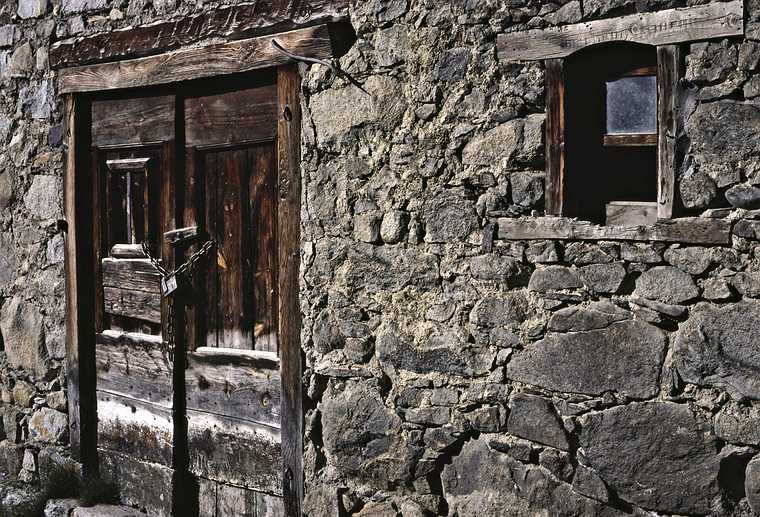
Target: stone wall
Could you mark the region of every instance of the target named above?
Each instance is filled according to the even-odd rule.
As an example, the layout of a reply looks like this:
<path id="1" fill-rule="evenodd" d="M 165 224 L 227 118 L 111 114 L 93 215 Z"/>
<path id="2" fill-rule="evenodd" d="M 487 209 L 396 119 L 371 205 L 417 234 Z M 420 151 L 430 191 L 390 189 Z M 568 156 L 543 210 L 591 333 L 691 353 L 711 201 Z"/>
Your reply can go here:
<path id="1" fill-rule="evenodd" d="M 306 508 L 308 515 L 416 516 L 747 515 L 760 511 L 760 415 L 760 300 L 759 223 L 760 97 L 760 5 L 747 2 L 746 37 L 687 45 L 687 72 L 683 86 L 678 187 L 686 214 L 736 219 L 731 246 L 704 247 L 662 243 L 527 241 L 489 241 L 495 216 L 542 215 L 544 171 L 544 70 L 542 64 L 503 64 L 495 59 L 495 34 L 512 28 L 539 27 L 687 5 L 683 2 L 590 0 L 561 3 L 538 2 L 377 0 L 355 4 L 350 15 L 360 38 L 341 63 L 375 95 L 373 99 L 318 66 L 307 73 L 305 83 L 303 246 L 303 344 L 307 355 Z"/>
<path id="2" fill-rule="evenodd" d="M 365 0 L 353 2 L 351 18 L 360 38 L 340 63 L 374 95 L 370 97 L 320 66 L 304 69 L 302 296 L 306 405 L 306 512 L 310 517 L 353 514 L 365 516 L 469 515 L 750 515 L 760 504 L 760 388 L 760 245 L 760 141 L 760 3 L 747 0 L 746 37 L 688 45 L 678 188 L 686 212 L 736 220 L 731 246 L 710 247 L 618 242 L 499 241 L 485 247 L 494 216 L 540 215 L 543 204 L 544 71 L 541 64 L 503 64 L 496 61 L 495 34 L 517 28 L 549 26 L 686 5 L 682 0 L 592 0 L 549 3 L 520 0 Z M 65 461 L 66 433 L 61 212 L 61 107 L 46 57 L 52 41 L 212 9 L 222 3 L 202 0 L 6 0 L 0 7 L 0 330 L 4 352 L 0 375 L 3 417 L 0 473 L 30 486 Z"/>

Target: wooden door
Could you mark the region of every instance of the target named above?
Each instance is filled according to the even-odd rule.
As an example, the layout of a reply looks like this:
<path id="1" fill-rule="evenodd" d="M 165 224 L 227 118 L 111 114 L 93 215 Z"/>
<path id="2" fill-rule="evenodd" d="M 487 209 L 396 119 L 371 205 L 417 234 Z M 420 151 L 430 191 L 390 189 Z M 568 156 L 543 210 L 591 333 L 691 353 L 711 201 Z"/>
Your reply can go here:
<path id="1" fill-rule="evenodd" d="M 278 91 L 275 73 L 258 73 L 252 78 L 171 88 L 168 95 L 130 96 L 92 101 L 91 164 L 93 170 L 96 374 L 98 455 L 102 474 L 119 487 L 123 501 L 158 515 L 199 515 L 203 517 L 272 517 L 283 515 L 280 350 L 278 339 L 278 263 Z M 151 258 L 170 271 L 210 240 L 216 244 L 211 253 L 200 260 L 194 274 L 174 298 L 173 313 L 160 291 L 161 277 Z M 148 242 L 152 257 L 143 254 L 141 243 Z M 182 227 L 184 239 L 174 238 Z"/>
<path id="2" fill-rule="evenodd" d="M 282 516 L 280 409 L 280 369 L 277 336 L 277 212 L 276 179 L 277 91 L 274 77 L 259 77 L 259 82 L 237 90 L 210 92 L 204 89 L 183 99 L 188 182 L 185 225 L 197 225 L 201 234 L 217 243 L 215 256 L 205 262 L 193 282 L 198 299 L 188 314 L 189 350 L 186 377 L 189 470 L 199 479 L 201 516 Z"/>
<path id="3" fill-rule="evenodd" d="M 174 443 L 172 364 L 166 342 L 166 302 L 162 300 L 159 272 L 141 250 L 141 242 L 147 242 L 166 267 L 171 268 L 172 258 L 162 234 L 174 226 L 173 186 L 176 174 L 175 95 L 93 101 L 92 105 L 91 160 L 93 175 L 93 227 L 95 290 L 95 341 L 98 456 L 102 472 L 119 486 L 125 502 L 145 507 L 152 514 L 167 515 L 171 508 L 173 451 Z"/>

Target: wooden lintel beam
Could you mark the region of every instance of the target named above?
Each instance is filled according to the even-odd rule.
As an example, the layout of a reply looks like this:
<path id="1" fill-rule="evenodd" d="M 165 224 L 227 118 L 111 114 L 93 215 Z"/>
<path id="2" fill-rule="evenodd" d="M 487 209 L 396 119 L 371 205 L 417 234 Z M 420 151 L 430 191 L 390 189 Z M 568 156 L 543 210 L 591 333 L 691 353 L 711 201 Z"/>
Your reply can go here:
<path id="1" fill-rule="evenodd" d="M 62 69 L 59 73 L 58 85 L 60 93 L 79 93 L 152 86 L 244 72 L 287 64 L 291 60 L 272 46 L 272 40 L 276 41 L 291 53 L 309 58 L 330 59 L 333 55 L 333 46 L 327 25 L 316 26 L 268 36 L 175 51 L 159 55 L 112 63 L 107 63 Z"/>
<path id="2" fill-rule="evenodd" d="M 143 57 L 162 53 L 216 38 L 222 38 L 228 41 L 244 39 L 330 22 L 348 21 L 348 0 L 263 0 L 227 7 L 223 7 L 199 14 L 177 19 L 59 41 L 51 47 L 49 55 L 50 68 L 55 70 L 68 67 Z"/>
<path id="3" fill-rule="evenodd" d="M 743 10 L 743 0 L 734 0 L 729 2 L 715 2 L 705 5 L 643 13 L 543 29 L 538 29 L 500 34 L 497 40 L 497 54 L 499 59 L 505 62 L 539 60 L 565 57 L 580 49 L 597 44 L 618 41 L 625 41 L 653 45 L 663 45 L 740 35 L 744 33 Z"/>
<path id="4" fill-rule="evenodd" d="M 732 222 L 728 220 L 694 217 L 661 220 L 650 226 L 601 226 L 590 222 L 560 217 L 522 217 L 520 218 L 501 218 L 497 219 L 498 229 L 498 238 L 509 240 L 541 240 L 545 239 L 568 240 L 610 240 L 653 241 L 698 244 L 730 245 Z"/>

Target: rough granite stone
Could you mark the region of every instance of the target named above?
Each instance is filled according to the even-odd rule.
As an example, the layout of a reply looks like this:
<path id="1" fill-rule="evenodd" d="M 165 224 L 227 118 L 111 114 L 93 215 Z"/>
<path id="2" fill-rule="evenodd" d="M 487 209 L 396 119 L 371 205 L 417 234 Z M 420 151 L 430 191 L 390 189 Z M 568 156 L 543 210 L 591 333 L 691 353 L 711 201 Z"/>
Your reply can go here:
<path id="1" fill-rule="evenodd" d="M 670 513 L 674 512 L 704 514 L 710 511 L 712 500 L 718 493 L 717 481 L 719 466 L 716 441 L 708 425 L 698 422 L 686 405 L 661 402 L 634 403 L 591 414 L 583 418 L 580 443 L 588 463 L 617 494 L 620 498 L 649 510 Z"/>
<path id="2" fill-rule="evenodd" d="M 32 440 L 47 443 L 63 443 L 68 435 L 68 417 L 65 413 L 48 408 L 42 408 L 33 414 L 29 421 L 29 429 Z"/>
<path id="3" fill-rule="evenodd" d="M 529 297 L 525 291 L 520 290 L 505 293 L 486 296 L 477 302 L 470 314 L 469 321 L 478 326 L 488 328 L 504 326 L 510 327 L 514 327 L 518 326 L 530 317 L 532 313 Z"/>
<path id="4" fill-rule="evenodd" d="M 465 197 L 461 191 L 444 190 L 433 195 L 425 201 L 425 242 L 443 242 L 467 238 L 478 226 L 477 216 L 475 210 L 475 203 Z"/>
<path id="5" fill-rule="evenodd" d="M 626 271 L 624 265 L 619 263 L 596 264 L 592 264 L 578 268 L 578 275 L 586 286 L 588 288 L 596 293 L 609 294 L 615 294 L 620 288 L 626 276 Z"/>
<path id="6" fill-rule="evenodd" d="M 712 263 L 712 258 L 709 248 L 691 247 L 683 248 L 670 248 L 664 252 L 664 257 L 667 262 L 683 271 L 692 275 L 701 275 L 709 268 Z"/>
<path id="7" fill-rule="evenodd" d="M 553 313 L 548 323 L 547 330 L 554 332 L 574 332 L 598 329 L 603 329 L 616 322 L 627 320 L 632 318 L 632 314 L 629 312 L 608 301 L 598 301 L 585 306 L 573 306 L 561 309 Z"/>
<path id="8" fill-rule="evenodd" d="M 348 381 L 342 386 L 331 384 L 326 391 L 319 405 L 320 412 L 327 417 L 322 419 L 322 429 L 325 452 L 330 463 L 341 472 L 366 478 L 380 477 L 391 481 L 405 479 L 411 472 L 413 458 L 399 431 L 401 420 L 393 411 L 386 407 L 378 390 L 364 383 Z"/>
<path id="9" fill-rule="evenodd" d="M 0 313 L 0 331 L 2 335 L 7 359 L 13 368 L 22 368 L 41 377 L 46 371 L 45 361 L 47 357 L 45 345 L 43 322 L 42 316 L 38 309 L 26 302 L 22 298 L 17 296 L 4 304 Z"/>
<path id="10" fill-rule="evenodd" d="M 107 5 L 107 0 L 62 0 L 61 9 L 64 14 L 76 14 L 105 8 Z"/>
<path id="11" fill-rule="evenodd" d="M 734 207 L 752 210 L 760 208 L 760 188 L 750 185 L 735 185 L 727 190 L 725 193 L 726 200 Z M 758 114 L 760 118 L 760 111 Z"/>
<path id="12" fill-rule="evenodd" d="M 25 19 L 42 16 L 47 10 L 48 0 L 19 0 L 17 12 L 18 16 Z"/>
<path id="13" fill-rule="evenodd" d="M 593 515 L 601 517 L 621 517 L 622 513 L 610 508 L 606 508 L 596 501 L 575 493 L 568 484 L 559 480 L 543 468 L 535 465 L 525 465 L 500 452 L 490 449 L 485 434 L 466 442 L 460 453 L 454 457 L 451 463 L 444 466 L 441 478 L 445 498 L 449 505 L 449 514 L 461 517 L 504 517 L 507 508 L 511 517 L 532 517 L 537 516 L 570 517 L 581 515 Z"/>
<path id="14" fill-rule="evenodd" d="M 756 514 L 760 514 L 760 457 L 754 457 L 747 465 L 745 472 L 745 479 L 744 486 L 747 499 L 752 510 Z"/>
<path id="15" fill-rule="evenodd" d="M 583 286 L 582 282 L 574 271 L 567 267 L 563 266 L 548 266 L 536 269 L 530 278 L 528 289 L 540 292 L 546 292 L 558 290 L 575 289 L 579 288 Z"/>
<path id="16" fill-rule="evenodd" d="M 692 300 L 699 295 L 699 290 L 690 275 L 676 268 L 668 266 L 657 266 L 646 271 L 637 279 L 635 293 L 644 298 L 671 304 L 678 304 Z"/>
<path id="17" fill-rule="evenodd" d="M 696 210 L 702 210 L 707 208 L 713 204 L 718 196 L 718 190 L 717 186 L 712 178 L 706 174 L 700 172 L 687 175 L 682 178 L 678 184 L 682 202 L 685 208 Z"/>
<path id="18" fill-rule="evenodd" d="M 507 422 L 507 431 L 512 434 L 529 440 L 563 450 L 569 450 L 569 444 L 562 423 L 550 401 L 541 397 L 522 393 L 516 393 L 510 399 L 510 413 Z"/>
<path id="19" fill-rule="evenodd" d="M 527 271 L 520 261 L 511 257 L 502 256 L 494 254 L 478 255 L 470 260 L 470 270 L 474 278 L 484 280 L 488 280 L 504 282 L 511 286 L 522 284 L 527 278 Z"/>
<path id="20" fill-rule="evenodd" d="M 24 204 L 32 215 L 40 219 L 50 219 L 59 217 L 61 213 L 61 202 L 62 182 L 60 178 L 54 176 L 42 175 L 37 175 L 33 177 L 32 183 L 24 198 Z"/>
<path id="21" fill-rule="evenodd" d="M 576 469 L 572 482 L 572 488 L 577 492 L 591 498 L 605 503 L 609 501 L 609 492 L 604 482 L 594 470 L 584 465 L 578 465 Z"/>
<path id="22" fill-rule="evenodd" d="M 658 390 L 660 367 L 665 349 L 665 337 L 662 331 L 647 323 L 635 319 L 613 323 L 602 329 L 580 331 L 564 334 L 552 334 L 514 355 L 507 367 L 506 374 L 509 379 L 556 391 L 597 395 L 612 391 L 636 398 L 654 397 Z M 576 365 L 585 365 L 581 369 Z"/>
<path id="23" fill-rule="evenodd" d="M 718 437 L 730 443 L 745 445 L 754 445 L 760 443 L 760 413 L 756 410 L 743 412 L 735 411 L 731 411 L 724 409 L 715 416 L 715 432 Z"/>
<path id="24" fill-rule="evenodd" d="M 693 311 L 691 316 L 680 328 L 675 338 L 673 353 L 673 362 L 679 374 L 684 381 L 704 386 L 715 386 L 726 390 L 735 398 L 760 399 L 760 336 L 757 331 L 760 326 L 760 302 L 745 300 L 734 304 L 721 307 L 705 304 L 697 306 Z"/>
<path id="25" fill-rule="evenodd" d="M 462 160 L 465 165 L 497 166 L 504 161 L 509 161 L 516 153 L 521 143 L 523 124 L 521 120 L 507 122 L 496 127 L 479 136 L 474 137 L 465 147 L 462 154 Z"/>

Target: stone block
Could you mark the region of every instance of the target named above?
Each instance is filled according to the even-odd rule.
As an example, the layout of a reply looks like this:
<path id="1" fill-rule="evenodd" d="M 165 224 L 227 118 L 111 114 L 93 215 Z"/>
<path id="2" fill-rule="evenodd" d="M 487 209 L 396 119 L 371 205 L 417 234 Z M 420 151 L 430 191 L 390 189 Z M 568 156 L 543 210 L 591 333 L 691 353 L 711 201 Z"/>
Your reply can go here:
<path id="1" fill-rule="evenodd" d="M 19 295 L 4 303 L 0 312 L 0 332 L 2 332 L 6 355 L 9 362 L 14 368 L 21 368 L 34 373 L 39 377 L 43 376 L 47 370 L 46 364 L 47 354 L 45 347 L 43 319 L 39 310 L 28 302 L 24 301 Z"/>
<path id="2" fill-rule="evenodd" d="M 49 0 L 18 0 L 18 4 L 17 15 L 23 19 L 38 17 L 44 15 L 47 11 Z"/>
<path id="3" fill-rule="evenodd" d="M 588 289 L 597 293 L 610 294 L 615 294 L 620 288 L 626 276 L 626 271 L 624 265 L 619 263 L 597 264 L 592 264 L 579 268 L 578 273 L 579 276 Z"/>
<path id="4" fill-rule="evenodd" d="M 32 184 L 24 197 L 24 203 L 31 215 L 37 218 L 46 220 L 60 217 L 61 213 L 62 191 L 62 183 L 61 178 L 55 176 L 43 175 L 35 175 L 32 180 Z"/>
<path id="5" fill-rule="evenodd" d="M 699 290 L 690 275 L 676 268 L 668 266 L 657 266 L 642 273 L 636 282 L 635 294 L 645 298 L 671 304 L 678 304 L 695 299 L 699 294 Z"/>
<path id="6" fill-rule="evenodd" d="M 107 0 L 62 0 L 61 7 L 62 14 L 74 14 L 92 11 L 107 8 Z"/>
<path id="7" fill-rule="evenodd" d="M 673 361 L 683 381 L 703 386 L 715 386 L 726 390 L 736 399 L 748 398 L 760 401 L 760 358 L 757 353 L 760 343 L 760 336 L 757 331 L 760 326 L 760 302 L 746 300 L 733 304 L 719 307 L 706 304 L 698 306 L 692 313 L 691 317 L 681 326 L 675 338 L 673 353 Z"/>
<path id="8" fill-rule="evenodd" d="M 515 436 L 563 450 L 569 450 L 569 445 L 565 431 L 561 421 L 550 401 L 541 397 L 522 393 L 516 393 L 510 399 L 510 413 L 507 422 L 507 431 Z"/>
<path id="9" fill-rule="evenodd" d="M 512 159 L 519 148 L 521 143 L 523 128 L 523 122 L 519 120 L 513 120 L 500 125 L 470 140 L 465 147 L 462 154 L 462 160 L 465 165 L 498 166 L 504 162 L 508 162 Z"/>
<path id="10" fill-rule="evenodd" d="M 706 514 L 710 512 L 713 500 L 718 493 L 718 481 L 719 463 L 715 438 L 709 426 L 697 421 L 687 405 L 662 402 L 634 403 L 591 414 L 583 418 L 580 444 L 590 467 L 623 499 L 648 510 L 667 513 L 683 513 Z"/>
<path id="11" fill-rule="evenodd" d="M 48 408 L 42 408 L 33 414 L 29 421 L 29 427 L 31 439 L 35 441 L 46 443 L 62 443 L 68 438 L 68 417 L 65 413 Z"/>
<path id="12" fill-rule="evenodd" d="M 507 378 L 555 391 L 599 395 L 611 391 L 637 398 L 653 397 L 658 392 L 660 369 L 665 350 L 665 335 L 657 328 L 640 320 L 628 320 L 613 323 L 605 328 L 561 334 L 552 334 L 514 354 L 506 370 Z"/>
<path id="13" fill-rule="evenodd" d="M 528 286 L 530 290 L 541 292 L 546 292 L 571 289 L 577 289 L 582 287 L 583 283 L 574 271 L 567 267 L 563 266 L 548 266 L 536 269 L 531 276 Z"/>

